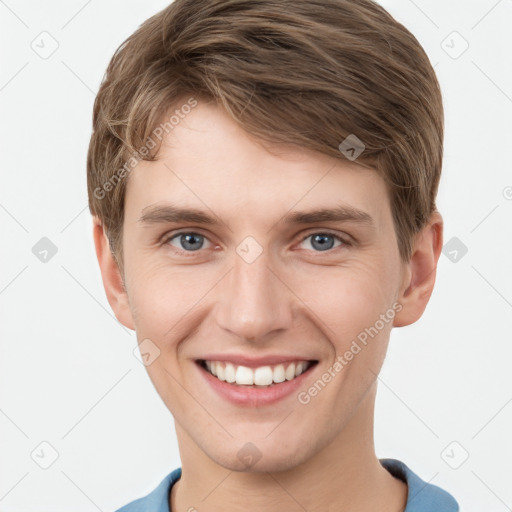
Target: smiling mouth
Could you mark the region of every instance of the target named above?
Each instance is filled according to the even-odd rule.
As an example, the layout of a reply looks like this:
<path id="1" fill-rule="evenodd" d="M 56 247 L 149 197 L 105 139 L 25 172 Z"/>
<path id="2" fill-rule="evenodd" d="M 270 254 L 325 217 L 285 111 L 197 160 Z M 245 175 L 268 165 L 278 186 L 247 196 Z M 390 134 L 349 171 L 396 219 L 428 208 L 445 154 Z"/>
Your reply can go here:
<path id="1" fill-rule="evenodd" d="M 222 361 L 212 361 L 200 359 L 197 362 L 201 368 L 221 381 L 238 386 L 261 388 L 270 387 L 277 385 L 284 382 L 293 380 L 309 370 L 319 362 L 315 360 L 305 360 L 274 365 L 267 365 L 255 368 L 251 368 L 244 366 Z"/>

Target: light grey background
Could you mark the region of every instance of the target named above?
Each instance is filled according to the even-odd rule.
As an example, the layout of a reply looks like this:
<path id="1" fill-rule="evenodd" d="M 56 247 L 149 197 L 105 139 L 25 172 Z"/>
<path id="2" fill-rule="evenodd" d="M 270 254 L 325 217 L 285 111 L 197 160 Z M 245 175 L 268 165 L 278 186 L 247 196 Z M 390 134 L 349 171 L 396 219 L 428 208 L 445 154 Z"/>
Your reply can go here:
<path id="1" fill-rule="evenodd" d="M 173 420 L 151 384 L 144 367 L 134 355 L 136 336 L 117 322 L 106 300 L 94 252 L 87 201 L 85 161 L 90 134 L 93 100 L 106 67 L 117 46 L 147 18 L 167 5 L 165 1 L 88 0 L 33 2 L 0 1 L 0 49 L 1 163 L 0 214 L 2 232 L 0 288 L 1 323 L 0 366 L 0 512 L 36 511 L 77 512 L 110 511 L 151 491 L 167 473 L 180 465 Z M 460 1 L 388 0 L 379 2 L 418 37 L 436 69 L 444 95 L 446 123 L 445 158 L 438 203 L 445 220 L 445 245 L 456 236 L 440 258 L 436 287 L 424 316 L 415 325 L 393 330 L 390 349 L 381 374 L 376 411 L 376 445 L 378 457 L 400 458 L 424 479 L 451 491 L 465 511 L 504 511 L 512 508 L 512 450 L 510 436 L 512 424 L 511 340 L 512 298 L 512 168 L 509 155 L 512 137 L 512 0 Z M 57 247 L 57 254 L 42 263 L 31 250 L 45 236 Z M 40 467 L 51 463 L 54 449 L 59 457 L 46 469 Z M 469 250 L 462 256 L 461 243 Z"/>

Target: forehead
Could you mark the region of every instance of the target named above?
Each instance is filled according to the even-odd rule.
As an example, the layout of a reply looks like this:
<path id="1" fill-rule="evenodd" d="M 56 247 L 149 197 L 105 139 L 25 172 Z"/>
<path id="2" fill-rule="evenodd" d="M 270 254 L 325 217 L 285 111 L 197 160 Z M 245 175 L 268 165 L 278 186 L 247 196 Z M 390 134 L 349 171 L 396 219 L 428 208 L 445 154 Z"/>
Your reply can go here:
<path id="1" fill-rule="evenodd" d="M 293 146 L 263 143 L 246 132 L 230 118 L 224 110 L 213 105 L 201 103 L 165 136 L 156 161 L 140 161 L 129 175 L 125 201 L 126 215 L 136 216 L 152 205 L 165 202 L 206 210 L 220 217 L 257 217 L 272 222 L 292 209 L 303 210 L 321 207 L 334 207 L 341 204 L 368 212 L 376 221 L 390 212 L 385 184 L 376 171 L 342 159 L 335 159 L 319 153 Z"/>

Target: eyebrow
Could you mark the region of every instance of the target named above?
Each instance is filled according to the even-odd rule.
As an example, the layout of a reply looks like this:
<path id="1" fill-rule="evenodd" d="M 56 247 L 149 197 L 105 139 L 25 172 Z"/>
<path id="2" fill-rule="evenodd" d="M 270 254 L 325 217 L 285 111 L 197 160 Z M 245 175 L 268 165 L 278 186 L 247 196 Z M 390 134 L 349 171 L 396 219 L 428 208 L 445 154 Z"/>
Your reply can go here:
<path id="1" fill-rule="evenodd" d="M 324 208 L 305 211 L 293 211 L 288 213 L 282 217 L 278 224 L 289 225 L 304 224 L 308 224 L 320 222 L 354 222 L 375 227 L 374 219 L 366 212 L 347 205 L 340 205 L 333 208 Z M 219 219 L 201 210 L 192 208 L 184 208 L 169 204 L 162 205 L 153 205 L 143 208 L 141 217 L 138 220 L 139 223 L 148 225 L 164 223 L 181 222 L 191 222 L 199 224 L 214 226 L 222 224 Z"/>
<path id="2" fill-rule="evenodd" d="M 333 222 L 355 222 L 372 226 L 374 226 L 373 218 L 366 212 L 347 205 L 341 205 L 334 208 L 317 209 L 309 211 L 294 211 L 284 216 L 281 222 L 285 224 L 302 224 L 322 222 L 332 221 Z"/>
<path id="3" fill-rule="evenodd" d="M 200 210 L 191 208 L 183 208 L 168 204 L 163 205 L 154 205 L 146 207 L 142 210 L 142 214 L 138 221 L 139 223 L 146 224 L 152 224 L 178 222 L 192 222 L 207 225 L 217 225 L 221 223 L 214 217 Z"/>

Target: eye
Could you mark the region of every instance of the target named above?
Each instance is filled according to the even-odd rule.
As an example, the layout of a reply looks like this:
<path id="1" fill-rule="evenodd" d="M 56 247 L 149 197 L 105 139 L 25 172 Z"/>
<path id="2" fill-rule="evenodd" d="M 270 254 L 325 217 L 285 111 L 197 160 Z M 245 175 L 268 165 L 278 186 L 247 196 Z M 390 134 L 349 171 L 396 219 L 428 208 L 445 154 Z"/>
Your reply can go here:
<path id="1" fill-rule="evenodd" d="M 204 248 L 204 242 L 206 241 L 211 244 L 206 237 L 198 233 L 192 232 L 181 232 L 171 236 L 164 240 L 164 244 L 169 244 L 178 249 L 178 252 L 194 252 L 200 249 Z M 173 242 L 176 242 L 176 246 Z"/>
<path id="2" fill-rule="evenodd" d="M 335 240 L 340 242 L 338 246 L 343 245 L 349 245 L 351 244 L 339 236 L 329 232 L 318 232 L 316 233 L 312 233 L 303 238 L 303 244 L 306 240 L 311 239 L 311 245 L 316 252 L 324 252 L 333 249 Z"/>
<path id="3" fill-rule="evenodd" d="M 180 232 L 171 235 L 165 238 L 162 243 L 164 245 L 170 245 L 175 248 L 176 252 L 183 254 L 188 254 L 192 255 L 201 249 L 212 247 L 213 245 L 206 236 L 196 232 Z M 351 243 L 338 235 L 330 232 L 326 232 L 322 231 L 309 234 L 302 239 L 303 245 L 307 240 L 311 239 L 311 246 L 315 252 L 326 252 L 341 246 L 350 246 Z M 335 244 L 337 240 L 338 245 Z M 305 247 L 309 250 L 311 248 Z"/>

